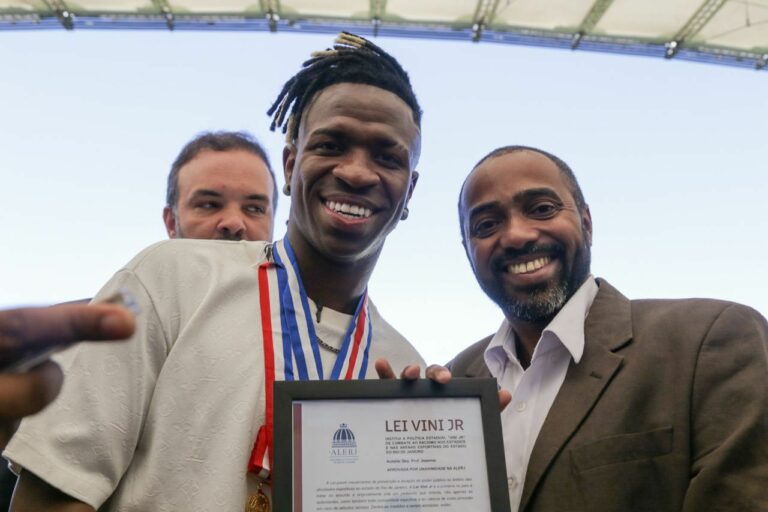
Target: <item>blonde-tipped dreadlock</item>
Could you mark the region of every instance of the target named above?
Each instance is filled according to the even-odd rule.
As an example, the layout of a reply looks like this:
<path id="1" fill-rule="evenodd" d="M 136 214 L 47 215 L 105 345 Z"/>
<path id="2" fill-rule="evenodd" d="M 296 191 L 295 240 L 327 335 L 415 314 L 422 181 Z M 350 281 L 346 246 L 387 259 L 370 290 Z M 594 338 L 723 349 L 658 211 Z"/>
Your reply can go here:
<path id="1" fill-rule="evenodd" d="M 415 121 L 419 127 L 422 113 L 406 72 L 394 58 L 376 45 L 364 38 L 347 32 L 342 32 L 336 39 L 333 47 L 322 51 L 313 52 L 310 59 L 304 62 L 300 71 L 286 82 L 267 114 L 274 117 L 269 128 L 273 131 L 279 126 L 286 135 L 287 142 L 291 143 L 297 139 L 300 120 L 307 105 L 318 92 L 332 85 L 340 83 L 357 83 L 375 86 L 391 92 L 401 98 L 412 109 Z"/>

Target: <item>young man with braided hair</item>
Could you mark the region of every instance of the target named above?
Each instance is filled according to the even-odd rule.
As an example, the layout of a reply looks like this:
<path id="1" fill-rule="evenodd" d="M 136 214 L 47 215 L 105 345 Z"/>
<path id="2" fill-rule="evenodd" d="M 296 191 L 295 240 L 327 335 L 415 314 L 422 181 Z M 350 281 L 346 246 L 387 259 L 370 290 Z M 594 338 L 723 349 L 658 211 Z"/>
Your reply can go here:
<path id="1" fill-rule="evenodd" d="M 4 455 L 23 469 L 11 510 L 123 511 L 176 510 L 270 511 L 268 484 L 272 442 L 271 390 L 274 380 L 374 378 L 385 357 L 396 367 L 423 363 L 414 348 L 380 317 L 367 295 L 367 284 L 388 233 L 407 215 L 407 204 L 415 184 L 420 142 L 420 111 L 406 74 L 393 58 L 365 39 L 344 33 L 331 50 L 314 55 L 285 86 L 270 112 L 289 139 L 283 155 L 287 194 L 293 196 L 287 235 L 277 243 L 170 240 L 148 248 L 114 276 L 99 296 L 123 286 L 135 294 L 142 310 L 133 339 L 110 350 L 86 345 L 65 353 L 60 361 L 67 375 L 61 398 L 42 414 L 23 423 Z"/>

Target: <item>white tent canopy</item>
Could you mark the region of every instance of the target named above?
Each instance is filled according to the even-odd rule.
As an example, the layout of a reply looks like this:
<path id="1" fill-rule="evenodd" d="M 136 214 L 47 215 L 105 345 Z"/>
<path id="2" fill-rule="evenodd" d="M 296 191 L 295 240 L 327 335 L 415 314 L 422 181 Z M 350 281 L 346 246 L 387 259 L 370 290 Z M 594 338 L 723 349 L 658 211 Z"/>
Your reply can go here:
<path id="1" fill-rule="evenodd" d="M 61 29 L 143 29 L 305 32 L 333 32 L 347 30 L 366 35 L 472 40 L 478 42 L 530 45 L 653 56 L 755 68 L 764 71 L 768 64 L 768 0 L 343 0 L 0 0 L 0 30 Z"/>

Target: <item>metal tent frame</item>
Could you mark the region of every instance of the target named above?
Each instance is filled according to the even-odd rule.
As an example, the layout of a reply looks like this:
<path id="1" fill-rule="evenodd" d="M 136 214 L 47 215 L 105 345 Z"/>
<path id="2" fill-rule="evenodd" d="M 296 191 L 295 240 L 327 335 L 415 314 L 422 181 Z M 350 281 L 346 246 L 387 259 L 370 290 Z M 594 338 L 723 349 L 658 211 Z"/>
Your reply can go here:
<path id="1" fill-rule="evenodd" d="M 369 36 L 421 38 L 522 45 L 626 54 L 742 67 L 765 71 L 768 67 L 768 0 L 575 0 L 208 0 L 0 0 L 0 30 L 87 30 L 96 29 L 141 30 L 252 31 L 330 33 L 346 30 Z"/>

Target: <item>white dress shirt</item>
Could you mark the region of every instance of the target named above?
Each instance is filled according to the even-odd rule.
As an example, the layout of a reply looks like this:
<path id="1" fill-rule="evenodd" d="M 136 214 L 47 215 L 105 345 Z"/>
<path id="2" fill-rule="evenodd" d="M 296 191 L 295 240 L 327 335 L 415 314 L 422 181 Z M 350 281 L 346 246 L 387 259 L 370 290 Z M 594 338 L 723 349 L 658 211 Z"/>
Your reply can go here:
<path id="1" fill-rule="evenodd" d="M 535 442 L 551 406 L 565 378 L 570 361 L 579 362 L 584 351 L 584 320 L 598 291 L 595 278 L 591 274 L 585 282 L 569 300 L 543 331 L 532 355 L 530 366 L 524 370 L 516 354 L 515 334 L 506 318 L 492 339 L 484 354 L 484 359 L 492 375 L 496 378 L 500 388 L 508 390 L 512 395 L 512 401 L 501 414 L 511 511 L 516 512 L 519 507 L 529 459 Z"/>

